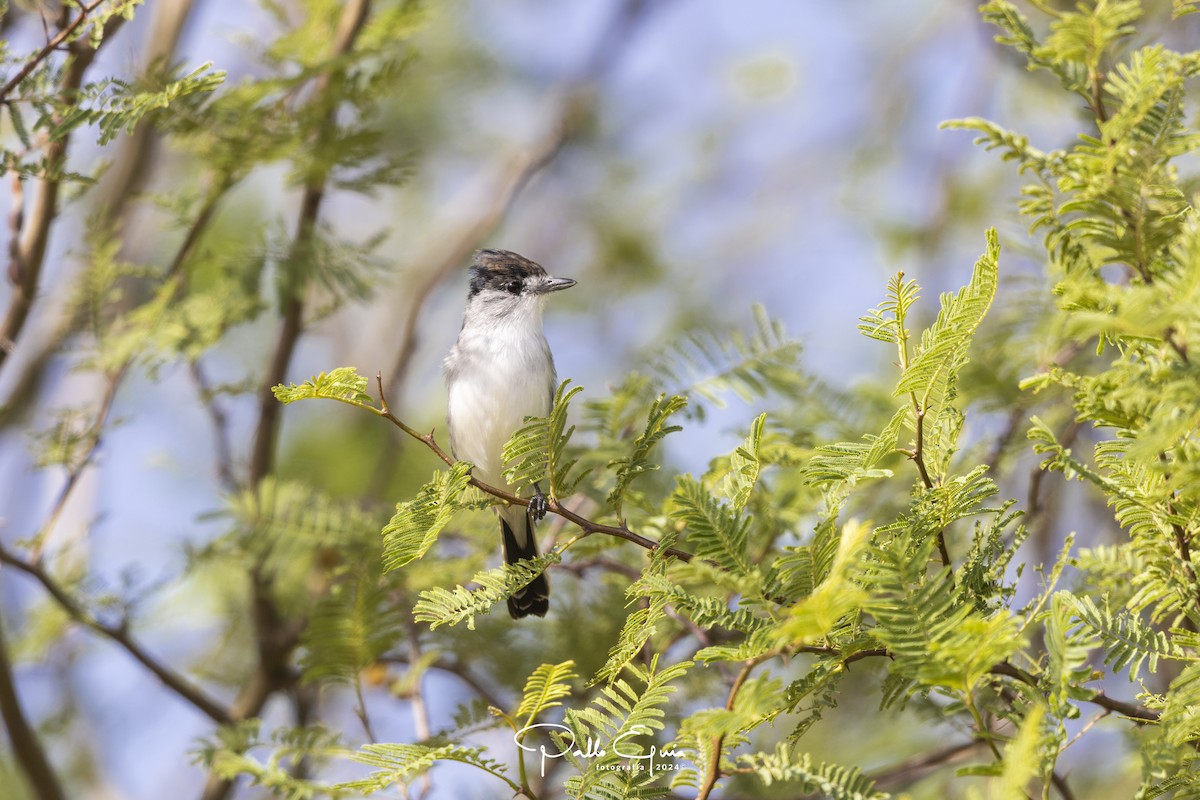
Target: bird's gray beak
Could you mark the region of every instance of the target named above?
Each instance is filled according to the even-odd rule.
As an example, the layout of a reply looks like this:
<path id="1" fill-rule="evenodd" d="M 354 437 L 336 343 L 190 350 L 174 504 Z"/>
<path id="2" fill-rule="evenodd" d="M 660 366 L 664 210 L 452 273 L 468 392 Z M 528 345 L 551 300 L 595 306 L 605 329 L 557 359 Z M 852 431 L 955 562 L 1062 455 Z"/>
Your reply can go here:
<path id="1" fill-rule="evenodd" d="M 549 277 L 539 285 L 538 293 L 547 293 L 554 292 L 566 289 L 576 285 L 576 281 L 568 278 L 561 278 Z"/>

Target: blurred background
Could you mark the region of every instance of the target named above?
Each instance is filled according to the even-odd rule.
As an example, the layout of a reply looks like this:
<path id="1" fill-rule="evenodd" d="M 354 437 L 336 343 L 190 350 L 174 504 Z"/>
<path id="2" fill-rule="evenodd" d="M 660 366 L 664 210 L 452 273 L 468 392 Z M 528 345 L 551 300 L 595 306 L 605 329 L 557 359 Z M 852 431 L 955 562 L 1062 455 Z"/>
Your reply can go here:
<path id="1" fill-rule="evenodd" d="M 323 193 L 319 226 L 346 247 L 373 291 L 331 291 L 312 302 L 283 379 L 291 383 L 342 365 L 385 376 L 392 410 L 419 429 L 442 428 L 445 395 L 439 366 L 460 325 L 470 253 L 478 247 L 511 248 L 580 283 L 548 305 L 545 328 L 560 371 L 596 398 L 692 326 L 750 328 L 755 303 L 804 344 L 803 367 L 814 383 L 842 393 L 886 372 L 895 353 L 855 333 L 857 317 L 882 299 L 888 277 L 900 270 L 922 284 L 926 322 L 938 293 L 965 283 L 989 225 L 999 226 L 1006 251 L 993 336 L 1011 336 L 1046 303 L 1045 282 L 1016 212 L 1018 178 L 959 131 L 938 130 L 947 119 L 982 115 L 1021 132 L 1045 150 L 1067 143 L 1083 125 L 1081 111 L 996 44 L 969 1 L 937 0 L 735 4 L 713 0 L 515 0 L 505 3 L 447 0 L 421 9 L 386 87 L 377 87 L 377 149 L 404 179 L 367 195 L 331 186 Z M 250 466 L 260 411 L 255 393 L 267 374 L 280 324 L 271 285 L 306 195 L 293 164 L 258 157 L 216 206 L 201 245 L 208 261 L 262 282 L 264 313 L 248 314 L 198 357 L 152 359 L 111 381 L 78 324 L 78 294 L 96 257 L 96 219 L 120 222 L 114 245 L 122 262 L 161 271 L 178 251 L 213 175 L 195 123 L 179 138 L 146 125 L 100 148 L 88 127 L 72 139 L 68 167 L 99 182 L 67 188 L 50 239 L 38 302 L 0 377 L 0 538 L 11 547 L 42 532 L 53 569 L 108 620 L 128 612 L 140 639 L 157 657 L 232 697 L 246 658 L 211 654 L 243 634 L 228 619 L 247 613 L 196 560 L 230 528 L 230 503 Z M 124 650 L 66 621 L 29 576 L 4 568 L 0 591 L 22 699 L 82 798 L 199 797 L 206 776 L 189 756 L 213 723 L 153 680 Z M 104 44 L 91 72 L 136 81 L 154 60 L 226 70 L 223 94 L 268 74 L 262 54 L 306 13 L 290 0 L 258 4 L 205 0 L 158 0 L 146 4 Z M 274 471 L 283 479 L 307 482 L 330 497 L 386 511 L 438 466 L 431 455 L 354 409 L 314 402 L 283 411 Z M 438 646 L 464 664 L 479 656 L 478 679 L 507 698 L 532 666 L 565 652 L 588 664 L 602 657 L 622 619 L 616 612 L 566 641 L 562 618 L 551 637 L 489 618 L 478 633 L 451 633 Z M 841 761 L 872 769 L 894 762 L 944 733 L 922 730 L 919 715 L 880 725 L 873 696 L 862 701 L 862 730 L 843 723 L 819 736 Z M 444 726 L 470 691 L 453 673 L 424 675 L 424 722 L 381 681 L 373 721 L 378 739 L 403 741 Z M 731 450 L 760 406 L 729 398 L 672 440 L 667 454 L 681 469 L 702 470 L 711 456 Z M 1063 532 L 1091 524 L 1099 541 L 1114 527 L 1107 514 L 1054 489 L 1070 513 L 1053 521 L 1033 560 L 1053 552 Z M 103 404 L 102 434 L 85 463 L 38 464 L 55 438 L 89 423 Z M 46 40 L 39 3 L 12 3 L 2 22 L 11 53 L 32 52 Z M 1048 356 L 1028 330 L 1030 359 L 1023 365 L 981 363 L 979 375 L 1015 396 L 1015 380 Z M 1105 759 L 1124 750 L 1115 732 L 1108 752 L 1080 754 L 1097 775 L 1086 797 L 1128 797 L 1129 784 L 1106 782 Z M 491 791 L 449 767 L 436 772 L 430 797 L 488 797 Z M 1008 415 L 997 404 L 970 418 L 970 436 L 984 448 Z M 352 701 L 330 696 L 324 718 L 354 741 Z M 499 669 L 482 655 L 520 646 L 532 651 Z M 256 127 L 260 120 L 225 115 L 211 124 Z M 277 696 L 262 713 L 283 720 L 291 711 Z M 1147 32 L 1170 15 L 1166 2 L 1152 7 Z M 942 797 L 937 782 L 916 786 L 917 796 Z M 12 193 L 0 191 L 0 218 L 14 210 Z M 1175 25 L 1167 37 L 1195 35 L 1195 26 Z M 132 282 L 116 305 L 138 302 Z"/>

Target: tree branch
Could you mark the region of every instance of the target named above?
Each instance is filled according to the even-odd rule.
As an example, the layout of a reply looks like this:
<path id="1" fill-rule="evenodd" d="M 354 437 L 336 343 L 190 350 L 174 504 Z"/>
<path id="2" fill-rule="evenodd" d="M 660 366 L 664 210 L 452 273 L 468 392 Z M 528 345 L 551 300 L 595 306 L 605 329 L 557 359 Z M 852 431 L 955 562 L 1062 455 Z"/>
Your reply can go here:
<path id="1" fill-rule="evenodd" d="M 705 777 L 699 789 L 696 800 L 707 800 L 721 774 L 720 765 L 720 759 L 724 738 L 724 733 L 713 738 L 711 750 L 710 761 Z M 732 711 L 735 705 L 738 694 L 754 668 L 760 663 L 762 659 L 751 659 L 745 662 L 733 682 L 724 707 L 726 711 Z"/>
<path id="2" fill-rule="evenodd" d="M 105 0 L 94 0 L 92 3 L 82 6 L 79 15 L 47 42 L 45 46 L 30 58 L 15 75 L 0 88 L 0 103 L 8 103 L 8 95 L 22 82 L 48 57 L 74 33 L 88 18 L 91 13 L 102 4 Z"/>
<path id="3" fill-rule="evenodd" d="M 974 739 L 969 741 L 944 747 L 930 752 L 918 755 L 904 761 L 871 774 L 870 779 L 880 788 L 897 788 L 909 785 L 929 771 L 961 759 L 980 747 L 984 743 L 980 740 Z"/>
<path id="4" fill-rule="evenodd" d="M 36 579 L 59 606 L 74 620 L 116 643 L 158 678 L 165 686 L 218 724 L 228 724 L 233 718 L 223 705 L 210 697 L 202 690 L 150 655 L 143 646 L 134 639 L 129 630 L 127 620 L 118 625 L 110 625 L 99 620 L 57 582 L 40 563 L 27 561 L 0 545 L 0 563 L 6 564 Z"/>
<path id="5" fill-rule="evenodd" d="M 927 470 L 924 458 L 924 421 L 926 410 L 917 399 L 915 393 L 910 393 L 915 419 L 915 440 L 914 449 L 910 456 L 916 465 L 923 484 L 926 490 L 934 489 L 934 484 Z M 943 567 L 951 567 L 952 563 L 946 543 L 944 529 L 938 529 L 936 536 L 936 541 Z"/>
<path id="6" fill-rule="evenodd" d="M 0 325 L 0 368 L 14 348 L 31 310 L 37 295 L 51 228 L 58 214 L 58 200 L 62 174 L 71 137 L 68 131 L 46 143 L 45 171 L 28 217 L 21 220 L 23 224 L 19 244 L 11 245 L 12 257 L 9 267 L 9 278 L 13 286 L 6 314 Z M 87 40 L 77 40 L 70 45 L 71 55 L 63 72 L 60 87 L 60 102 L 69 107 L 77 102 L 84 75 L 98 52 Z M 7 95 L 36 68 L 43 59 L 70 36 L 103 0 L 96 0 L 91 5 L 83 7 L 79 16 L 67 25 L 0 90 L 0 103 L 6 102 Z M 109 19 L 105 26 L 105 41 L 123 24 L 124 18 L 118 15 Z"/>
<path id="7" fill-rule="evenodd" d="M 588 534 L 597 533 L 613 536 L 632 542 L 650 551 L 660 550 L 677 559 L 688 563 L 694 558 L 693 554 L 671 547 L 663 549 L 659 543 L 635 533 L 626 526 L 612 526 L 593 521 L 580 515 L 554 498 L 547 498 L 547 510 L 566 519 Z M 446 464 L 452 466 L 457 462 L 437 444 L 432 431 L 427 434 L 420 433 L 392 414 L 387 403 L 381 373 L 377 373 L 376 380 L 380 396 L 380 409 L 365 405 L 361 406 L 389 421 L 413 438 L 421 442 Z M 487 494 L 515 505 L 529 506 L 530 500 L 484 483 L 471 475 L 469 483 Z"/>
<path id="8" fill-rule="evenodd" d="M 46 520 L 37 534 L 31 550 L 31 555 L 34 562 L 40 561 L 48 539 L 61 516 L 81 477 L 91 463 L 102 440 L 103 429 L 110 415 L 117 391 L 131 363 L 127 361 L 108 375 L 100 405 L 92 422 L 84 436 L 85 448 L 80 458 L 69 467 L 67 477 Z"/>
<path id="9" fill-rule="evenodd" d="M 707 800 L 721 774 L 720 765 L 720 757 L 725 736 L 721 734 L 713 738 L 710 761 L 705 778 L 699 789 L 696 800 Z M 724 707 L 726 711 L 732 711 L 735 705 L 738 694 L 754 668 L 760 663 L 762 659 L 752 659 L 745 662 L 735 678 L 732 685 Z"/>
<path id="10" fill-rule="evenodd" d="M 39 800 L 66 800 L 66 796 L 34 728 L 29 722 L 21 705 L 9 656 L 2 618 L 0 618 L 0 715 L 3 719 L 18 766 L 25 775 L 34 796 Z"/>

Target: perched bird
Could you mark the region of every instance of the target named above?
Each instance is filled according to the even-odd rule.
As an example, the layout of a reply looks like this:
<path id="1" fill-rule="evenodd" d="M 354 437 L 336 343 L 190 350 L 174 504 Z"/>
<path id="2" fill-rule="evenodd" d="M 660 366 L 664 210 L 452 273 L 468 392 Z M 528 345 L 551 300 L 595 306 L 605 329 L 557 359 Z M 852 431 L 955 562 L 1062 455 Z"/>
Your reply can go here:
<path id="1" fill-rule="evenodd" d="M 574 286 L 575 280 L 552 277 L 538 264 L 510 251 L 482 250 L 475 253 L 463 323 L 457 341 L 445 359 L 444 370 L 448 393 L 447 419 L 453 456 L 474 466 L 473 475 L 486 484 L 509 491 L 514 490 L 504 479 L 503 447 L 528 416 L 548 416 L 558 381 L 552 355 L 543 333 L 543 309 L 547 294 Z M 530 506 L 506 505 L 498 508 L 506 564 L 538 555 L 533 522 L 546 514 L 546 500 L 537 486 Z M 515 619 L 531 615 L 544 616 L 548 610 L 549 586 L 544 574 L 508 599 L 509 613 Z"/>

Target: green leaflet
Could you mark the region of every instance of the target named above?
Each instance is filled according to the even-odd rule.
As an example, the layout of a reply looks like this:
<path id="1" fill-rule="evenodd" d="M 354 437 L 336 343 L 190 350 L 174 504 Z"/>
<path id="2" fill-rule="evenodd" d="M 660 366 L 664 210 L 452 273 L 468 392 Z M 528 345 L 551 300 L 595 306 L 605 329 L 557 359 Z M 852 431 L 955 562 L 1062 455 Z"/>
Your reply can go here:
<path id="1" fill-rule="evenodd" d="M 452 743 L 436 745 L 391 743 L 366 744 L 354 756 L 356 761 L 379 769 L 366 778 L 339 784 L 333 788 L 337 790 L 371 794 L 399 783 L 406 783 L 427 770 L 438 761 L 454 761 L 472 766 L 506 781 L 514 790 L 519 787 L 505 776 L 506 768 L 499 762 L 485 757 L 486 747 L 467 747 Z"/>
<path id="2" fill-rule="evenodd" d="M 660 394 L 651 405 L 645 428 L 634 442 L 633 450 L 629 455 L 610 462 L 607 467 L 615 470 L 615 486 L 608 495 L 607 502 L 617 516 L 621 517 L 625 495 L 630 485 L 639 475 L 659 467 L 649 461 L 660 441 L 670 434 L 682 430 L 682 426 L 666 424 L 671 416 L 686 408 L 688 402 L 685 396 Z"/>
<path id="3" fill-rule="evenodd" d="M 393 601 L 391 589 L 379 580 L 378 569 L 359 569 L 344 576 L 317 605 L 301 638 L 304 651 L 302 662 L 304 681 L 309 682 L 328 680 L 343 683 L 353 683 L 360 671 L 372 664 L 403 639 L 408 620 L 405 609 Z"/>
<path id="4" fill-rule="evenodd" d="M 336 400 L 360 407 L 373 404 L 372 398 L 366 394 L 367 378 L 358 374 L 354 367 L 341 367 L 326 373 L 320 373 L 302 384 L 280 385 L 273 387 L 272 391 L 276 399 L 283 404 L 289 404 L 298 400 L 323 398 Z"/>
<path id="5" fill-rule="evenodd" d="M 580 385 L 567 390 L 571 382 L 568 378 L 557 389 L 549 417 L 529 419 L 524 427 L 515 432 L 504 448 L 503 457 L 508 466 L 505 475 L 507 481 L 518 489 L 549 478 L 549 496 L 560 498 L 569 496 L 583 476 L 569 474 L 578 460 L 568 456 L 567 447 L 576 426 L 566 426 L 570 400 L 584 389 Z"/>
<path id="6" fill-rule="evenodd" d="M 451 590 L 436 588 L 421 592 L 413 611 L 414 620 L 418 622 L 428 622 L 432 630 L 444 625 L 455 625 L 466 620 L 468 629 L 474 630 L 475 616 L 488 613 L 495 604 L 505 599 L 514 591 L 527 585 L 550 565 L 561 561 L 561 551 L 551 551 L 531 560 L 525 560 L 498 568 L 479 572 L 473 576 L 471 582 L 478 585 L 477 589 L 472 590 L 460 585 Z"/>
<path id="7" fill-rule="evenodd" d="M 659 669 L 657 653 L 647 668 L 629 664 L 624 674 L 629 678 L 619 677 L 600 688 L 600 694 L 594 702 L 583 708 L 566 710 L 565 722 L 572 731 L 576 742 L 598 741 L 617 745 L 605 747 L 605 753 L 588 761 L 579 776 L 570 778 L 566 785 L 568 796 L 577 799 L 623 797 L 620 792 L 628 790 L 627 782 L 632 771 L 612 769 L 626 757 L 646 755 L 647 749 L 642 742 L 644 737 L 663 730 L 666 715 L 663 708 L 677 689 L 671 684 L 680 679 L 693 664 L 688 660 Z"/>
<path id="8" fill-rule="evenodd" d="M 753 771 L 765 786 L 783 782 L 798 784 L 799 792 L 816 793 L 831 800 L 881 800 L 888 796 L 874 790 L 874 783 L 857 768 L 849 768 L 834 764 L 815 761 L 809 753 L 794 754 L 786 744 L 779 744 L 772 753 L 761 752 L 739 757 L 739 763 Z"/>
<path id="9" fill-rule="evenodd" d="M 382 531 L 383 541 L 383 562 L 385 572 L 400 568 L 425 554 L 459 508 L 459 502 L 469 482 L 471 465 L 458 461 L 448 470 L 438 470 L 431 481 L 421 488 L 412 500 L 398 504 L 396 512 Z"/>
<path id="10" fill-rule="evenodd" d="M 574 672 L 574 661 L 569 660 L 558 664 L 541 664 L 527 679 L 519 706 L 513 716 L 519 731 L 534 723 L 538 716 L 545 710 L 561 706 L 560 699 L 571 694 L 570 682 L 578 677 Z"/>
<path id="11" fill-rule="evenodd" d="M 904 371 L 894 393 L 897 398 L 909 393 L 915 396 L 921 408 L 927 411 L 937 411 L 945 403 L 958 372 L 964 364 L 973 335 L 992 303 L 998 283 L 999 242 L 995 228 L 986 232 L 987 245 L 985 253 L 977 260 L 970 282 L 955 295 L 942 294 L 941 309 L 933 325 L 923 333 L 915 354 Z"/>
<path id="12" fill-rule="evenodd" d="M 686 541 L 697 557 L 714 561 L 722 568 L 740 576 L 749 576 L 753 569 L 749 556 L 747 535 L 750 519 L 741 516 L 733 507 L 717 500 L 700 482 L 690 475 L 682 475 L 677 480 L 676 489 L 671 499 L 674 507 L 671 517 L 687 524 Z"/>
<path id="13" fill-rule="evenodd" d="M 765 412 L 754 419 L 751 425 L 749 433 L 743 443 L 729 457 L 728 472 L 719 484 L 719 490 L 722 496 L 728 499 L 735 511 L 740 512 L 745 509 L 763 466 L 760 454 L 760 448 L 766 416 Z"/>
<path id="14" fill-rule="evenodd" d="M 1114 670 L 1128 669 L 1130 681 L 1135 680 L 1142 666 L 1146 664 L 1151 672 L 1156 671 L 1159 658 L 1194 662 L 1200 661 L 1200 657 L 1175 643 L 1167 632 L 1152 629 L 1136 615 L 1124 610 L 1114 613 L 1105 605 L 1102 609 L 1089 597 L 1060 592 L 1057 596 L 1071 611 L 1073 618 L 1099 637 L 1107 647 L 1103 661 Z"/>

